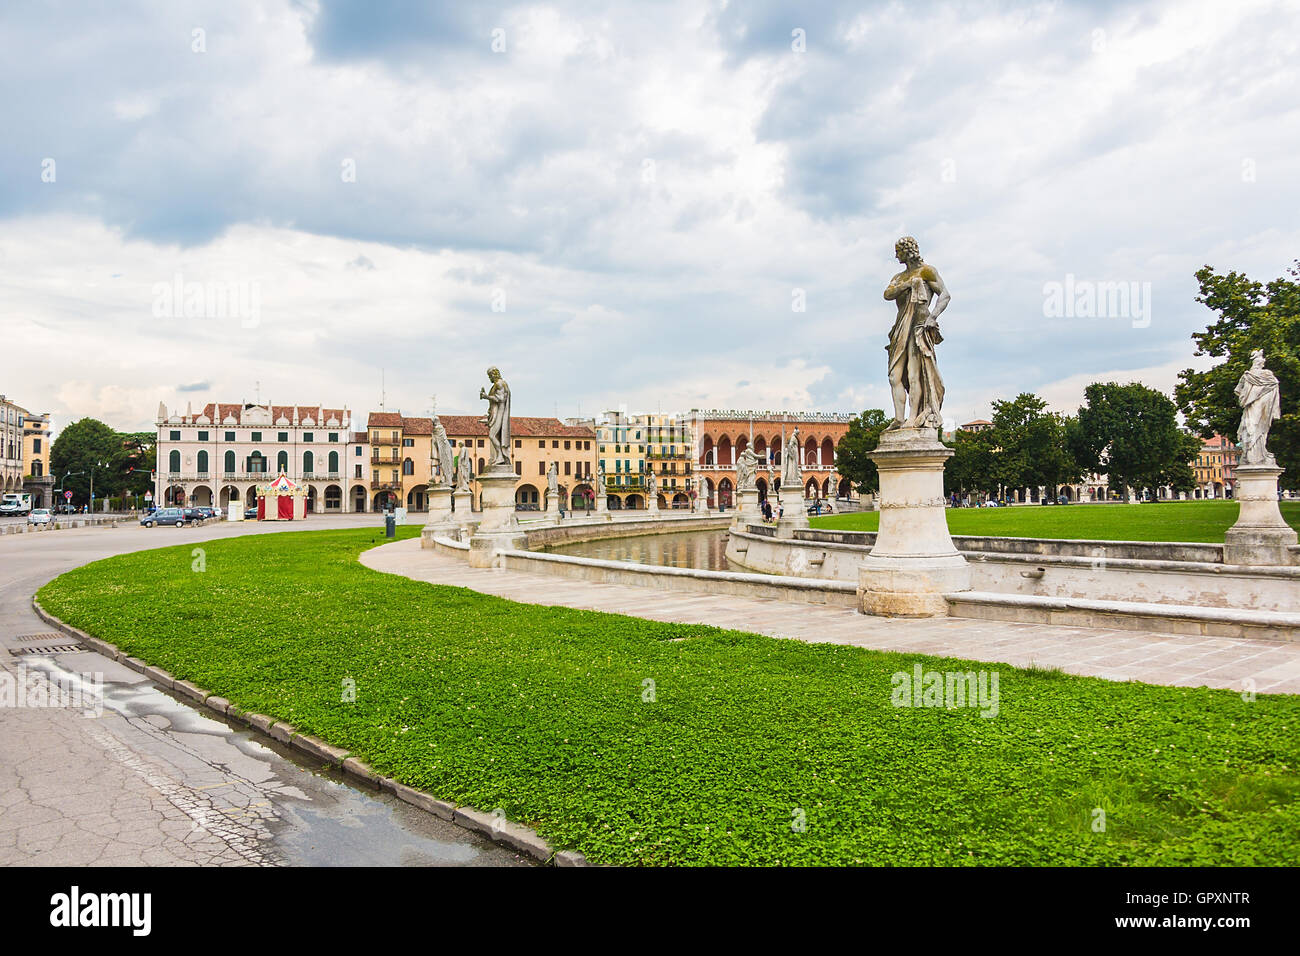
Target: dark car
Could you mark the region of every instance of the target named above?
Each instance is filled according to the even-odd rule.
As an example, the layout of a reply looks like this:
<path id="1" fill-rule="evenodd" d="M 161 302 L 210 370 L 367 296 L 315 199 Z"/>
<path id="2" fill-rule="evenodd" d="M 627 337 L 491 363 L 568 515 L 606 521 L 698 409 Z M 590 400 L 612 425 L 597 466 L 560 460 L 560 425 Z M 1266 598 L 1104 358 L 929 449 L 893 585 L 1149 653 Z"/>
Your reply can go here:
<path id="1" fill-rule="evenodd" d="M 156 524 L 161 525 L 173 525 L 180 528 L 185 524 L 190 522 L 194 519 L 187 513 L 190 509 L 174 508 L 162 508 L 141 518 L 140 523 L 146 527 L 152 527 Z"/>
<path id="2" fill-rule="evenodd" d="M 255 506 L 245 510 L 244 515 L 245 519 L 258 519 L 258 508 Z"/>
<path id="3" fill-rule="evenodd" d="M 215 508 L 204 506 L 187 509 L 186 510 L 194 513 L 196 520 L 210 520 L 219 518 L 220 512 Z"/>

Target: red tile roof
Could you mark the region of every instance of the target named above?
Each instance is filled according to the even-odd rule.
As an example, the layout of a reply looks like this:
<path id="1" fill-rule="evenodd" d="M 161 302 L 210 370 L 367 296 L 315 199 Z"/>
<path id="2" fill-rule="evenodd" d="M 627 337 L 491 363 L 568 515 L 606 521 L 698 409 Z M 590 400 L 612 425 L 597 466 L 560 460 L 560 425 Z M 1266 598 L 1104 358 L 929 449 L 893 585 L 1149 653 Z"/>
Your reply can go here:
<path id="1" fill-rule="evenodd" d="M 372 428 L 377 427 L 400 427 L 402 423 L 402 416 L 396 412 L 375 412 L 373 411 L 369 413 L 368 422 L 368 427 Z"/>
<path id="2" fill-rule="evenodd" d="M 200 417 L 206 417 L 214 424 L 224 424 L 227 417 L 233 417 L 236 424 L 242 423 L 242 414 L 246 405 L 233 403 L 208 403 L 190 419 L 182 416 L 182 420 L 192 424 Z M 325 426 L 330 418 L 335 418 L 341 426 L 347 416 L 347 409 L 316 406 L 296 406 L 299 422 L 311 418 L 317 426 Z M 283 416 L 293 422 L 295 406 L 276 405 L 269 408 L 273 425 Z"/>
<path id="3" fill-rule="evenodd" d="M 512 437 L 520 438 L 527 437 L 572 438 L 595 439 L 596 435 L 593 429 L 585 426 L 569 426 L 553 418 L 511 416 L 511 429 Z M 481 417 L 468 415 L 443 415 L 439 417 L 449 437 L 487 436 L 487 427 Z"/>

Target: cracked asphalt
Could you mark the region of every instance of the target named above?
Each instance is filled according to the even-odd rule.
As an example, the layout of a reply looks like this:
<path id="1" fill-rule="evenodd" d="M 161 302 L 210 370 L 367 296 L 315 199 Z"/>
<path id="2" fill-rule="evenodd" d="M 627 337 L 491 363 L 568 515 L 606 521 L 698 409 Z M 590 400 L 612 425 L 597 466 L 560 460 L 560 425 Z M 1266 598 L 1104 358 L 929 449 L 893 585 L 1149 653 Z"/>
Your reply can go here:
<path id="1" fill-rule="evenodd" d="M 71 685 L 81 674 L 103 674 L 103 705 L 98 714 L 68 707 L 0 706 L 0 866 L 154 865 L 261 866 L 298 865 L 531 865 L 533 861 L 383 793 L 359 788 L 340 775 L 258 733 L 199 710 L 127 668 L 88 650 L 30 654 L 23 651 L 69 641 L 35 616 L 30 598 L 45 582 L 73 567 L 114 554 L 243 534 L 378 525 L 379 515 L 314 516 L 302 524 L 221 523 L 196 528 L 86 528 L 0 536 L 0 669 L 29 686 L 43 678 Z"/>

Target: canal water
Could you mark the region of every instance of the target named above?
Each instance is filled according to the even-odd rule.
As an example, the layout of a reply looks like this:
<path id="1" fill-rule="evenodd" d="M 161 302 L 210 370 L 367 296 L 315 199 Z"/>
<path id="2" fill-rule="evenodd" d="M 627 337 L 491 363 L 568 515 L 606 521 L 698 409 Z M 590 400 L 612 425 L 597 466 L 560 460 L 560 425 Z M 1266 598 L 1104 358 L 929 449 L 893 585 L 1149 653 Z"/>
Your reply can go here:
<path id="1" fill-rule="evenodd" d="M 747 569 L 726 559 L 727 540 L 725 531 L 691 531 L 665 534 L 636 536 L 557 545 L 545 550 L 555 553 L 608 560 L 653 565 L 710 570 L 743 571 Z"/>

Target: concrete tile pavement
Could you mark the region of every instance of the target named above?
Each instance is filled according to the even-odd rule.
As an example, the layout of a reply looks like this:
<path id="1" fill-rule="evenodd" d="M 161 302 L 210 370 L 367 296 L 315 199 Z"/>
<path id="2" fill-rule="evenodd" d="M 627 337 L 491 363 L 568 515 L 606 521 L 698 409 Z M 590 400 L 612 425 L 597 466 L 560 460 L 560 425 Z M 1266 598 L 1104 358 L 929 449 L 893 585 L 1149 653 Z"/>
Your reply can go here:
<path id="1" fill-rule="evenodd" d="M 594 583 L 508 569 L 474 569 L 452 556 L 421 548 L 417 538 L 372 548 L 362 554 L 362 563 L 373 569 L 432 583 L 459 586 L 521 602 L 625 614 L 654 620 L 715 625 L 784 638 L 1028 666 L 1058 667 L 1065 672 L 1114 680 L 1244 690 L 1249 679 L 1258 693 L 1300 693 L 1300 644 L 1151 633 L 1068 626 L 949 618 L 917 620 L 876 618 L 845 608 L 697 593 L 677 596 L 669 592 L 620 584 Z"/>

